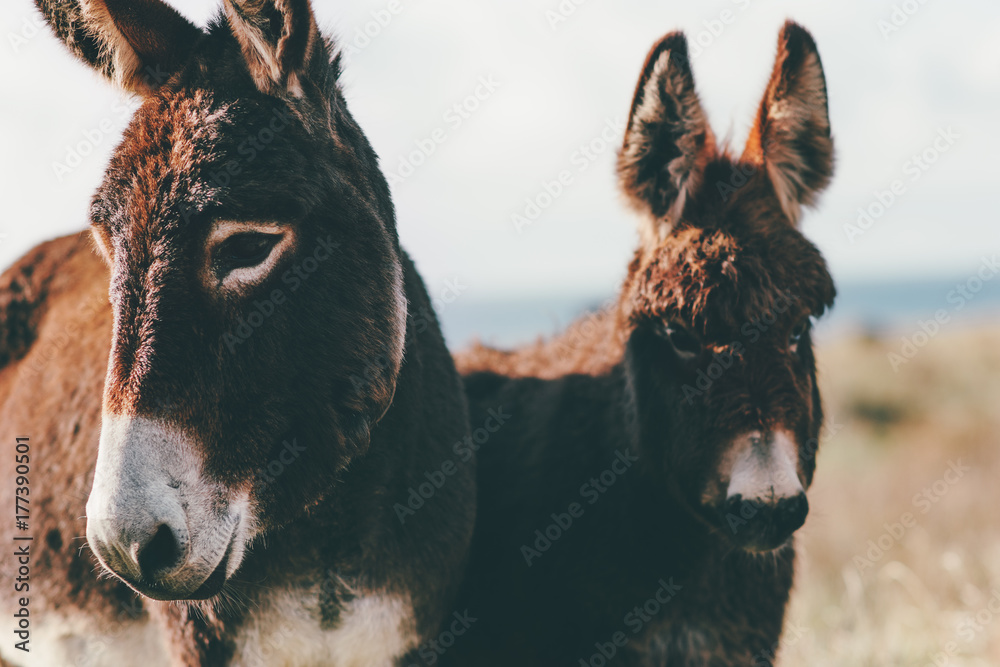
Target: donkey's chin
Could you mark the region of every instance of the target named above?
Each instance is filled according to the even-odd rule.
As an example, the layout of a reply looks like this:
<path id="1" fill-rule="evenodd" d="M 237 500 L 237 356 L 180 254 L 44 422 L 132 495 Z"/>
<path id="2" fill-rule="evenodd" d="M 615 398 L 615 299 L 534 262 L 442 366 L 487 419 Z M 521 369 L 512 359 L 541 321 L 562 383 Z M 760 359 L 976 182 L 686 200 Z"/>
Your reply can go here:
<path id="1" fill-rule="evenodd" d="M 233 545 L 230 544 L 219 563 L 216 567 L 197 589 L 190 593 L 166 598 L 154 598 L 157 599 L 180 600 L 205 600 L 213 597 L 221 591 L 228 578 L 228 569 L 232 555 Z"/>
<path id="2" fill-rule="evenodd" d="M 239 564 L 240 556 L 234 554 L 234 543 L 230 543 L 219 562 L 211 569 L 200 569 L 187 573 L 181 571 L 162 581 L 146 579 L 133 580 L 116 572 L 116 575 L 137 593 L 149 598 L 162 601 L 205 600 L 213 597 L 220 592 L 231 574 Z"/>
<path id="3" fill-rule="evenodd" d="M 793 546 L 794 537 L 794 533 L 783 536 L 764 537 L 740 543 L 739 546 L 742 550 L 752 554 L 767 554 L 777 552 L 789 547 Z"/>
<path id="4" fill-rule="evenodd" d="M 795 530 L 783 530 L 775 526 L 758 524 L 754 525 L 734 525 L 734 518 L 719 507 L 704 507 L 698 514 L 714 535 L 733 548 L 752 554 L 765 554 L 778 552 L 793 545 Z"/>

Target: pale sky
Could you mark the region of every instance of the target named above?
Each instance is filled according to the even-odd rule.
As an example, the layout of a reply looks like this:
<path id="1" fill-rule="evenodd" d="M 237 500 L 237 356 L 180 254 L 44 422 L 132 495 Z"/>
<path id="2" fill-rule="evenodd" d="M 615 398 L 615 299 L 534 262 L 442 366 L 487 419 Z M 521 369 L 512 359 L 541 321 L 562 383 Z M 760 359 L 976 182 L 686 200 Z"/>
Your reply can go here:
<path id="1" fill-rule="evenodd" d="M 742 144 L 771 67 L 778 28 L 787 16 L 799 21 L 816 36 L 827 75 L 837 156 L 836 178 L 816 211 L 806 214 L 804 231 L 825 253 L 838 281 L 973 275 L 983 255 L 1000 251 L 1000 219 L 996 212 L 1000 148 L 1000 3 L 969 0 L 803 2 L 750 0 L 697 1 L 574 0 L 401 0 L 400 10 L 363 41 L 356 36 L 390 0 L 320 0 L 313 3 L 322 26 L 361 48 L 350 55 L 344 79 L 350 107 L 377 150 L 387 175 L 434 133 L 445 139 L 405 180 L 393 186 L 402 242 L 414 257 L 433 295 L 455 280 L 471 298 L 608 293 L 617 287 L 636 241 L 634 218 L 626 211 L 614 187 L 613 162 L 633 87 L 647 50 L 664 32 L 680 28 L 703 47 L 693 62 L 698 89 L 717 133 Z M 83 228 L 88 202 L 128 116 L 122 96 L 71 57 L 45 30 L 34 30 L 35 12 L 30 0 L 4 0 L 0 13 L 0 147 L 0 266 L 5 267 L 38 241 Z M 573 182 L 519 234 L 510 219 L 563 170 L 570 170 Z M 906 188 L 866 232 L 850 241 L 844 230 L 898 178 Z M 201 25 L 215 10 L 215 3 L 178 0 L 172 4 Z M 448 111 L 478 89 L 483 98 L 465 118 Z M 67 174 L 54 171 L 80 143 L 88 153 Z M 582 144 L 602 145 L 604 129 L 614 139 L 590 158 L 577 151 Z M 923 170 L 908 160 L 926 151 L 936 160 Z M 895 15 L 898 29 L 889 34 L 894 4 L 914 11 Z M 576 8 L 564 21 L 553 21 L 560 6 Z"/>

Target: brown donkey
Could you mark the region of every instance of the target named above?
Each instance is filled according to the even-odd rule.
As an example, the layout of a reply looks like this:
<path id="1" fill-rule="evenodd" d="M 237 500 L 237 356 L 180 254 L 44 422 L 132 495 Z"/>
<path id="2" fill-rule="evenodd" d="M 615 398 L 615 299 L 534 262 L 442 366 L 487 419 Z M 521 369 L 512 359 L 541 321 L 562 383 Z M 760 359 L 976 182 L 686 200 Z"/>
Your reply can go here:
<path id="1" fill-rule="evenodd" d="M 745 151 L 738 159 L 717 147 L 696 94 L 683 34 L 668 34 L 650 52 L 638 83 L 618 167 L 622 189 L 645 218 L 640 241 L 616 306 L 576 324 L 559 338 L 510 353 L 477 347 L 457 357 L 466 380 L 473 424 L 492 408 L 510 416 L 479 450 L 479 516 L 464 601 L 479 622 L 446 657 L 467 665 L 767 665 L 773 659 L 793 578 L 792 534 L 804 522 L 822 416 L 810 336 L 810 320 L 831 305 L 836 291 L 820 253 L 797 229 L 801 204 L 811 204 L 832 176 L 832 150 L 824 76 L 815 43 L 805 30 L 789 21 L 780 32 L 777 59 Z"/>
<path id="2" fill-rule="evenodd" d="M 471 540 L 475 501 L 474 468 L 463 467 L 403 526 L 391 508 L 470 431 L 462 385 L 434 320 L 413 316 L 429 309 L 429 299 L 411 261 L 399 247 L 390 193 L 371 146 L 345 106 L 332 44 L 319 34 L 308 0 L 226 0 L 223 13 L 203 31 L 157 0 L 37 0 L 43 15 L 73 53 L 143 100 L 117 148 L 91 207 L 91 234 L 61 238 L 35 248 L 0 278 L 0 419 L 6 439 L 23 438 L 17 489 L 3 483 L 5 506 L 24 508 L 28 524 L 21 530 L 3 521 L 0 585 L 4 590 L 2 615 L 20 624 L 19 634 L 0 643 L 3 660 L 16 665 L 327 665 L 364 667 L 397 664 L 416 651 L 451 611 Z M 5 479 L 16 479 L 12 454 L 0 469 Z"/>

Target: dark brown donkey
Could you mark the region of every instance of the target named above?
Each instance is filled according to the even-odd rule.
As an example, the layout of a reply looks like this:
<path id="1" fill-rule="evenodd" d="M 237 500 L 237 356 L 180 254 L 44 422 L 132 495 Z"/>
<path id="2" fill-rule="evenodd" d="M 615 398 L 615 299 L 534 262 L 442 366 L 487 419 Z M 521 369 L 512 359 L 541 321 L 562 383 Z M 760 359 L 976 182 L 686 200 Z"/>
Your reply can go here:
<path id="1" fill-rule="evenodd" d="M 473 424 L 491 409 L 510 416 L 479 450 L 479 516 L 465 601 L 477 623 L 445 657 L 464 665 L 767 665 L 773 659 L 793 578 L 792 534 L 805 520 L 822 416 L 810 336 L 810 321 L 832 304 L 835 289 L 819 251 L 797 231 L 801 204 L 811 204 L 831 178 L 832 150 L 824 76 L 816 46 L 805 29 L 788 22 L 780 33 L 777 59 L 745 151 L 738 158 L 717 147 L 696 94 L 683 34 L 668 34 L 651 50 L 638 83 L 618 165 L 621 187 L 644 218 L 641 240 L 615 307 L 579 322 L 558 338 L 510 353 L 477 347 L 457 357 L 465 374 Z"/>
<path id="2" fill-rule="evenodd" d="M 58 239 L 35 248 L 0 278 L 0 418 L 4 439 L 25 438 L 27 457 L 18 486 L 28 524 L 24 530 L 2 521 L 3 659 L 17 665 L 393 665 L 417 650 L 450 612 L 468 550 L 474 518 L 474 471 L 460 470 L 403 526 L 391 507 L 469 433 L 462 385 L 435 322 L 413 317 L 430 303 L 413 265 L 399 246 L 389 190 L 368 141 L 344 105 L 332 44 L 320 35 L 307 0 L 230 1 L 205 32 L 158 0 L 37 1 L 44 16 L 70 50 L 108 78 L 143 98 L 92 202 L 90 233 Z M 30 581 L 12 598 L 18 567 L 12 544 L 29 548 Z M 8 626 L 23 605 L 28 613 L 15 647 Z M 15 489 L 4 481 L 1 502 L 13 509 Z M 13 452 L 0 469 L 5 480 L 15 479 Z"/>

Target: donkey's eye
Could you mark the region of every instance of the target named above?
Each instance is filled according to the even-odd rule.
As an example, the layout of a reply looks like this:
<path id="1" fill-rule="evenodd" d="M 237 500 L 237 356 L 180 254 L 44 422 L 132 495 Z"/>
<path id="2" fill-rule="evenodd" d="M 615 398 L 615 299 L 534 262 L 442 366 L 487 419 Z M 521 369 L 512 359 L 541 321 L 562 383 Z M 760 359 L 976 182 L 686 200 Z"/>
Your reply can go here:
<path id="1" fill-rule="evenodd" d="M 668 323 L 662 327 L 662 335 L 669 341 L 676 351 L 682 355 L 688 356 L 697 354 L 701 351 L 702 347 L 698 338 L 683 327 L 674 323 Z"/>
<path id="2" fill-rule="evenodd" d="M 277 234 L 266 234 L 255 232 L 244 232 L 234 234 L 221 243 L 216 254 L 216 259 L 225 270 L 255 266 L 265 260 L 282 236 Z"/>
<path id="3" fill-rule="evenodd" d="M 792 330 L 789 337 L 789 348 L 793 350 L 793 351 L 797 349 L 798 344 L 803 336 L 806 334 L 810 326 L 810 319 L 805 319 L 798 323 Z"/>

